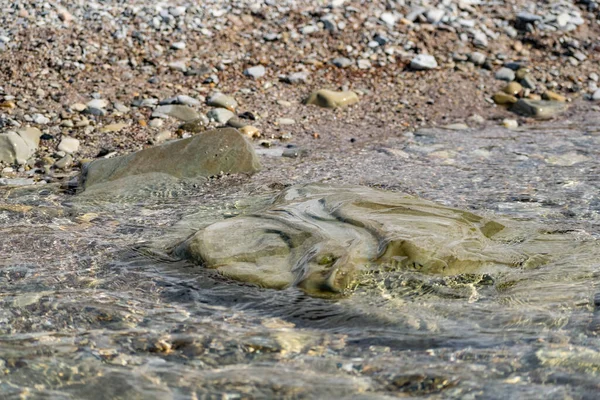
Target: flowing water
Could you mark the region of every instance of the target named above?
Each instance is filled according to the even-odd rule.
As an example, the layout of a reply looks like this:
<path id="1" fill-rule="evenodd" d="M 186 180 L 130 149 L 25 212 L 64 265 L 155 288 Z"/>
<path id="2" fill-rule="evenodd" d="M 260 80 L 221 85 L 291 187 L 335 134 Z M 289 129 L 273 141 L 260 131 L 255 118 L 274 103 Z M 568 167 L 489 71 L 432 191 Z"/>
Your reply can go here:
<path id="1" fill-rule="evenodd" d="M 592 114 L 580 119 L 513 132 L 501 128 L 461 131 L 429 129 L 398 137 L 333 149 L 315 148 L 307 158 L 283 159 L 273 150 L 260 151 L 264 171 L 252 177 L 226 177 L 202 181 L 156 181 L 131 188 L 100 187 L 73 196 L 54 185 L 0 188 L 0 391 L 5 399 L 69 399 L 324 398 L 379 399 L 399 397 L 525 399 L 596 398 L 600 387 L 600 268 L 598 180 L 599 119 Z"/>

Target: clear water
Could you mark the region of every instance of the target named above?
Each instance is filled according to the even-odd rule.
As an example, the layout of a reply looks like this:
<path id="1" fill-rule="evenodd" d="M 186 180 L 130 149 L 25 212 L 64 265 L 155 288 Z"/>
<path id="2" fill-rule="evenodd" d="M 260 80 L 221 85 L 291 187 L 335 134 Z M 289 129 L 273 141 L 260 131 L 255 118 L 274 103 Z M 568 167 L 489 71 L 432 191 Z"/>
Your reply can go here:
<path id="1" fill-rule="evenodd" d="M 57 399 L 330 398 L 380 399 L 397 397 L 531 399 L 596 398 L 600 384 L 600 320 L 598 224 L 598 155 L 600 130 L 593 116 L 516 132 L 498 129 L 460 131 L 430 130 L 338 151 L 317 148 L 312 158 L 289 160 L 263 155 L 264 171 L 253 177 L 227 177 L 210 181 L 155 185 L 144 191 L 111 197 L 108 191 L 72 196 L 51 185 L 0 189 L 0 390 L 3 398 Z M 455 275 L 441 275 L 406 269 L 377 271 L 363 276 L 358 286 L 345 296 L 319 299 L 295 287 L 279 290 L 261 288 L 231 279 L 166 253 L 169 245 L 216 221 L 257 211 L 285 185 L 308 182 L 357 184 L 417 195 L 444 205 L 468 210 L 491 219 L 510 220 L 515 228 L 523 227 L 522 242 L 537 234 L 542 251 L 555 255 L 547 262 Z"/>

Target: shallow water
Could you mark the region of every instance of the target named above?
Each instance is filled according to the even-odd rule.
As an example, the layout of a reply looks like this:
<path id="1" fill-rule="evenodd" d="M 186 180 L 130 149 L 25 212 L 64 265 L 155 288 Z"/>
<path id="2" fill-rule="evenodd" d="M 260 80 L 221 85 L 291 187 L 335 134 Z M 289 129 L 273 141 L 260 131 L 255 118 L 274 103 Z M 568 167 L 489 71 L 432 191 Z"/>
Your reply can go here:
<path id="1" fill-rule="evenodd" d="M 515 132 L 499 129 L 472 131 L 424 130 L 408 136 L 371 143 L 332 154 L 320 148 L 313 158 L 290 160 L 263 156 L 264 171 L 252 178 L 234 177 L 195 182 L 164 182 L 134 193 L 120 192 L 117 197 L 101 192 L 72 196 L 53 186 L 0 189 L 0 302 L 0 390 L 5 398 L 187 399 L 192 398 L 342 398 L 369 399 L 428 396 L 432 398 L 595 398 L 600 386 L 600 320 L 598 222 L 598 131 L 593 119 L 587 118 Z M 330 298 L 314 297 L 294 285 L 281 290 L 262 288 L 225 277 L 216 271 L 174 257 L 171 246 L 210 224 L 260 213 L 286 185 L 320 181 L 329 184 L 359 184 L 415 194 L 443 205 L 467 210 L 507 225 L 512 233 L 499 241 L 499 248 L 520 252 L 530 243 L 527 261 L 508 266 L 475 268 L 459 275 L 404 268 L 371 268 L 343 293 Z"/>

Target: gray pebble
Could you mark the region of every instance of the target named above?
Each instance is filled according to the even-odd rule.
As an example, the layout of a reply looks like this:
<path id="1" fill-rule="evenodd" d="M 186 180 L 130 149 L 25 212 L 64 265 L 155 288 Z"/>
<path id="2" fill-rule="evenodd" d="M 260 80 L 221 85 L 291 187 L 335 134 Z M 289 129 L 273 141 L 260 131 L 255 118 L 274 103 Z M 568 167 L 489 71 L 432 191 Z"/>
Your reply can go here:
<path id="1" fill-rule="evenodd" d="M 211 110 L 207 113 L 207 117 L 211 120 L 213 120 L 218 123 L 222 124 L 226 124 L 230 118 L 234 117 L 234 113 L 224 108 L 216 108 Z"/>
<path id="2" fill-rule="evenodd" d="M 264 66 L 260 65 L 248 68 L 244 71 L 244 75 L 257 79 L 262 77 L 265 75 L 266 71 Z"/>
<path id="3" fill-rule="evenodd" d="M 509 82 L 514 80 L 515 78 L 515 74 L 513 70 L 509 68 L 505 67 L 502 68 L 496 72 L 495 77 L 498 80 L 508 81 Z"/>
<path id="4" fill-rule="evenodd" d="M 427 70 L 435 68 L 438 66 L 436 59 L 432 55 L 420 54 L 411 60 L 410 67 L 415 70 Z"/>
<path id="5" fill-rule="evenodd" d="M 333 65 L 340 68 L 346 68 L 352 65 L 354 63 L 348 58 L 343 57 L 339 57 L 332 60 Z"/>
<path id="6" fill-rule="evenodd" d="M 474 52 L 470 54 L 469 58 L 471 62 L 476 65 L 482 65 L 484 64 L 486 60 L 486 56 L 483 54 L 479 52 Z"/>

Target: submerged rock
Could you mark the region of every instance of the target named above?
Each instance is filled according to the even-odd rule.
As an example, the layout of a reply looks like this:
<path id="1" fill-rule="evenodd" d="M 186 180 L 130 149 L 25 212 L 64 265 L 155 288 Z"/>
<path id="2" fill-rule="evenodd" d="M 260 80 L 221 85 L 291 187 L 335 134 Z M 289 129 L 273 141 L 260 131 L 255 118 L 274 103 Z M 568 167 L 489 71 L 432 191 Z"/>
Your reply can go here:
<path id="1" fill-rule="evenodd" d="M 251 145 L 240 132 L 232 128 L 225 128 L 208 131 L 190 138 L 168 142 L 159 146 L 148 148 L 132 154 L 108 159 L 99 159 L 85 165 L 82 178 L 83 186 L 87 190 L 90 186 L 98 185 L 128 177 L 155 173 L 167 175 L 176 178 L 184 178 L 207 177 L 227 173 L 239 173 L 252 174 L 260 169 L 259 161 Z"/>
<path id="2" fill-rule="evenodd" d="M 351 91 L 346 91 L 338 92 L 325 89 L 312 92 L 305 102 L 307 104 L 312 104 L 326 108 L 332 108 L 343 107 L 355 104 L 359 101 L 357 94 Z"/>
<path id="3" fill-rule="evenodd" d="M 549 119 L 567 110 L 568 106 L 567 103 L 556 101 L 533 100 L 527 99 L 519 99 L 516 103 L 511 106 L 511 111 L 521 115 L 538 119 Z"/>
<path id="4" fill-rule="evenodd" d="M 385 192 L 358 186 L 331 186 L 315 184 L 291 187 L 281 193 L 262 211 L 217 222 L 202 229 L 175 248 L 174 254 L 192 261 L 234 279 L 276 289 L 298 286 L 310 293 L 320 295 L 333 292 L 341 292 L 353 285 L 359 272 L 368 270 L 370 266 L 417 271 L 428 273 L 454 274 L 478 271 L 486 267 L 493 268 L 519 265 L 527 258 L 496 239 L 504 229 L 503 225 L 468 212 L 446 207 L 403 194 Z"/>

